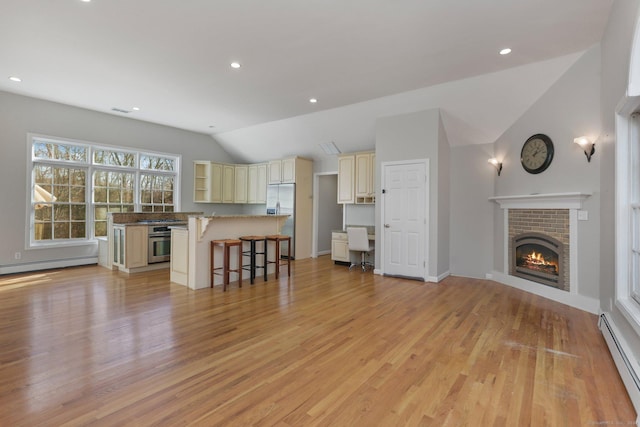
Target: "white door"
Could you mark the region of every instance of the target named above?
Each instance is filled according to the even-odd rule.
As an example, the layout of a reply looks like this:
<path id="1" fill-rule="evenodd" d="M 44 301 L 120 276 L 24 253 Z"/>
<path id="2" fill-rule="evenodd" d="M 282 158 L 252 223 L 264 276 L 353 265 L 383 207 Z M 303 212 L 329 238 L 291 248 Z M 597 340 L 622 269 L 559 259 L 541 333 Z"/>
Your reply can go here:
<path id="1" fill-rule="evenodd" d="M 399 163 L 383 164 L 382 200 L 383 240 L 383 259 L 384 274 L 398 276 L 426 279 L 427 207 L 427 192 L 428 186 L 426 161 L 412 163 L 405 162 Z"/>

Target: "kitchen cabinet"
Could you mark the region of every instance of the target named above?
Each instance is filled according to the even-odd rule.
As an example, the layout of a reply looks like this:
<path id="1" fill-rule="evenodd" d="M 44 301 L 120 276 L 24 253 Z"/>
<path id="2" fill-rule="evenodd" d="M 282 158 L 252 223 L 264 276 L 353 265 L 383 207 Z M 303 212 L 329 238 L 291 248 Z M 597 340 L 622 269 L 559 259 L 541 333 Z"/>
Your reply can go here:
<path id="1" fill-rule="evenodd" d="M 375 204 L 375 153 L 371 152 L 362 152 L 358 153 L 345 154 L 338 157 L 338 203 L 347 204 Z"/>
<path id="2" fill-rule="evenodd" d="M 117 225 L 113 225 L 113 263 L 119 267 L 126 269 L 145 267 L 148 263 L 148 225 L 131 225 L 127 226 Z"/>
<path id="3" fill-rule="evenodd" d="M 296 183 L 296 164 L 301 160 L 305 160 L 307 159 L 293 158 L 286 159 L 269 161 L 269 177 L 268 184 L 292 183 Z"/>
<path id="4" fill-rule="evenodd" d="M 235 186 L 234 195 L 234 203 L 248 203 L 248 177 L 249 165 L 235 165 L 234 172 L 234 182 Z"/>
<path id="5" fill-rule="evenodd" d="M 199 203 L 236 203 L 235 165 L 205 161 L 194 161 L 194 202 Z M 238 196 L 246 198 L 246 188 Z M 246 185 L 246 172 L 245 170 L 244 182 Z M 245 166 L 240 164 L 241 168 Z"/>
<path id="6" fill-rule="evenodd" d="M 194 193 L 193 198 L 196 203 L 204 202 L 209 202 L 211 198 L 211 162 L 207 161 L 194 161 Z"/>
<path id="7" fill-rule="evenodd" d="M 222 190 L 222 203 L 234 203 L 235 199 L 235 166 L 233 165 L 224 164 L 223 167 Z"/>
<path id="8" fill-rule="evenodd" d="M 211 184 L 210 198 L 208 202 L 213 203 L 222 203 L 223 195 L 223 169 L 224 165 L 219 163 L 215 163 L 211 162 L 210 170 L 211 172 L 210 178 Z"/>
<path id="9" fill-rule="evenodd" d="M 247 203 L 263 204 L 266 203 L 267 175 L 268 164 L 254 164 L 248 166 L 248 182 L 247 189 L 248 197 Z"/>
<path id="10" fill-rule="evenodd" d="M 375 203 L 375 153 L 355 153 L 355 202 L 358 203 L 370 204 Z"/>
<path id="11" fill-rule="evenodd" d="M 347 232 L 332 232 L 331 249 L 331 259 L 335 261 L 344 262 L 350 262 L 350 257 L 348 245 Z"/>
<path id="12" fill-rule="evenodd" d="M 355 166 L 355 155 L 344 155 L 338 157 L 338 181 L 337 202 L 342 204 L 355 203 L 354 190 Z"/>

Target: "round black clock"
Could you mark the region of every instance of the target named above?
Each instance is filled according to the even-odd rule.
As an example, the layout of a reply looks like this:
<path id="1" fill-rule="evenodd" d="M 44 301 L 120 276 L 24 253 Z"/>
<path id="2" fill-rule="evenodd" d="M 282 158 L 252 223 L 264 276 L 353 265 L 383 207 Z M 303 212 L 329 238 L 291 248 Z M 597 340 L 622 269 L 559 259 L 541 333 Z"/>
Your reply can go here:
<path id="1" fill-rule="evenodd" d="M 527 139 L 523 145 L 521 152 L 521 163 L 523 167 L 528 173 L 535 174 L 541 173 L 548 168 L 552 161 L 554 153 L 554 147 L 552 141 L 547 135 L 541 134 L 536 134 Z"/>

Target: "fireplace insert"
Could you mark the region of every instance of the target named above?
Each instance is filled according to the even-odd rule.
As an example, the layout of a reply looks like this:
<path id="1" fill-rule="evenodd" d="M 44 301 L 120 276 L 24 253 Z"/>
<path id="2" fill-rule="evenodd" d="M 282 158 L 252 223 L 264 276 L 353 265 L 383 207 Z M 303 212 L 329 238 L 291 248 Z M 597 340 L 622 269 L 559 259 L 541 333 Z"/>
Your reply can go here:
<path id="1" fill-rule="evenodd" d="M 564 289 L 563 258 L 563 244 L 556 239 L 545 234 L 532 232 L 520 234 L 514 237 L 512 242 L 511 259 L 511 274 L 522 278 L 561 289 Z"/>

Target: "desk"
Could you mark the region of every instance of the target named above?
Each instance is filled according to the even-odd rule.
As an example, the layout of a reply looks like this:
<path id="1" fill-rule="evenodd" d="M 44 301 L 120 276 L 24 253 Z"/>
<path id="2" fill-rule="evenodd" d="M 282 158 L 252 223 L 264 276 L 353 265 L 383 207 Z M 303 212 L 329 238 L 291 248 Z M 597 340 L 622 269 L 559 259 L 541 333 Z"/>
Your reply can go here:
<path id="1" fill-rule="evenodd" d="M 351 263 L 350 254 L 348 247 L 347 231 L 337 230 L 332 231 L 331 250 L 331 259 L 334 261 L 349 263 Z M 368 237 L 370 241 L 375 241 L 375 227 L 368 227 Z"/>

